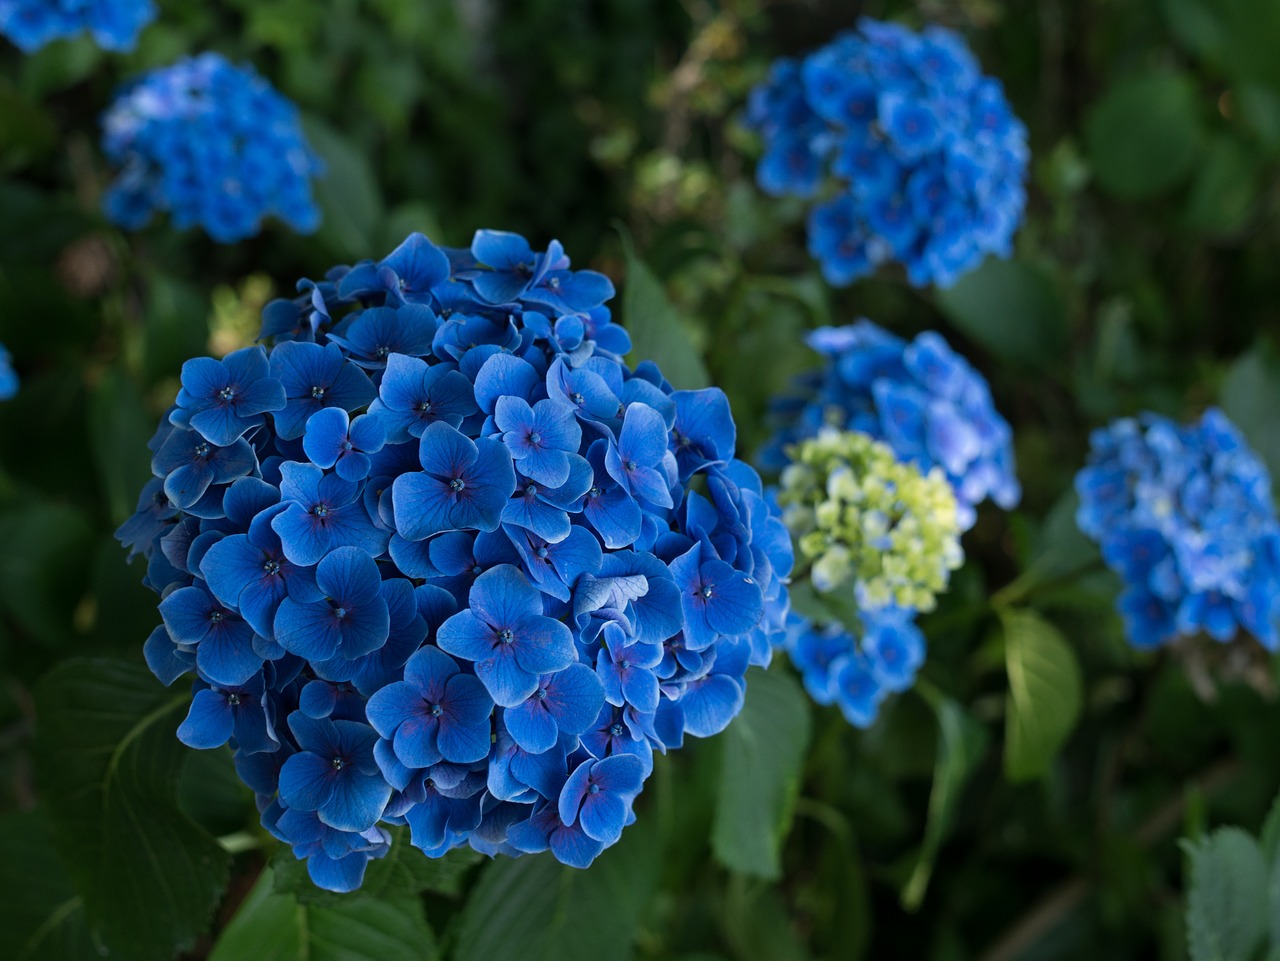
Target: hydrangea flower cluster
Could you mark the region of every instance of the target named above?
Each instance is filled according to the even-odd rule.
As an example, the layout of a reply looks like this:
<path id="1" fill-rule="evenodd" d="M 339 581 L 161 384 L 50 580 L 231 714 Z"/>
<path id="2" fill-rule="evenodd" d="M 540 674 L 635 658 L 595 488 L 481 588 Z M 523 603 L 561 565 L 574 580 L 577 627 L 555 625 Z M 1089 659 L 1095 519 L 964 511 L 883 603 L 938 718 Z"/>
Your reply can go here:
<path id="1" fill-rule="evenodd" d="M 107 50 L 120 51 L 132 50 L 142 29 L 156 17 L 157 10 L 153 0 L 0 0 L 0 32 L 28 54 L 54 40 L 72 37 L 88 30 L 97 45 Z"/>
<path id="2" fill-rule="evenodd" d="M 815 608 L 792 616 L 786 646 L 812 697 L 821 704 L 837 703 L 852 724 L 869 726 L 887 694 L 909 688 L 925 655 L 924 639 L 914 620 L 917 610 L 930 610 L 962 559 L 954 495 L 939 467 L 924 476 L 916 466 L 897 460 L 889 446 L 864 434 L 826 429 L 790 449 L 794 461 L 783 471 L 777 496 L 787 525 L 798 547 L 800 570 L 817 594 Z"/>
<path id="3" fill-rule="evenodd" d="M 1280 647 L 1280 534 L 1268 471 L 1221 410 L 1209 409 L 1197 423 L 1183 427 L 1162 416 L 1147 414 L 1138 419 L 1124 418 L 1092 434 L 1088 465 L 1077 474 L 1075 485 L 1082 501 L 1076 517 L 1080 530 L 1100 544 L 1105 561 L 1126 583 L 1118 604 L 1130 640 L 1138 648 L 1153 648 L 1178 636 L 1205 632 L 1219 641 L 1230 641 L 1243 628 L 1270 650 Z"/>
<path id="4" fill-rule="evenodd" d="M 19 387 L 19 379 L 12 365 L 11 353 L 0 343 L 0 401 L 9 400 L 17 394 Z"/>
<path id="5" fill-rule="evenodd" d="M 258 233 L 264 217 L 274 214 L 299 233 L 316 230 L 321 217 L 311 195 L 310 178 L 322 173 L 322 163 L 309 146 L 302 131 L 296 107 L 249 67 L 238 68 L 216 53 L 206 53 L 144 75 L 122 93 L 104 116 L 104 153 L 120 170 L 103 201 L 110 220 L 130 230 L 145 227 L 157 210 L 168 211 L 175 227 L 183 229 L 199 224 L 216 242 L 231 243 Z"/>
<path id="6" fill-rule="evenodd" d="M 1007 258 L 1025 207 L 1024 182 L 1029 155 L 1025 126 L 1012 114 L 999 80 L 984 76 L 961 36 L 934 26 L 918 34 L 897 25 L 862 18 L 857 28 L 801 60 L 783 59 L 775 63 L 767 80 L 751 92 L 746 123 L 763 135 L 766 150 L 756 173 L 760 187 L 770 194 L 818 199 L 808 221 L 809 248 L 830 284 L 846 285 L 891 260 L 903 264 L 911 284 L 948 286 L 991 253 Z"/>
<path id="7" fill-rule="evenodd" d="M 807 565 L 810 583 L 822 595 L 850 586 L 859 609 L 874 610 L 890 606 L 927 611 L 936 606 L 936 594 L 946 589 L 952 571 L 963 563 L 954 495 L 939 467 L 924 475 L 913 465 L 898 461 L 890 447 L 861 433 L 825 430 L 793 447 L 793 461 L 782 473 L 778 497 L 784 522 L 798 546 L 799 559 Z"/>
<path id="8" fill-rule="evenodd" d="M 798 394 L 774 403 L 781 430 L 763 454 L 766 464 L 778 470 L 788 464 L 787 447 L 799 439 L 813 436 L 824 426 L 861 432 L 887 442 L 900 459 L 916 463 L 924 472 L 940 466 L 954 489 L 960 528 L 968 531 L 976 520 L 975 506 L 988 497 L 1005 510 L 1017 505 L 1022 493 L 1015 473 L 1011 426 L 995 409 L 986 380 L 936 332 L 924 332 L 909 343 L 865 319 L 851 325 L 817 330 L 808 335 L 808 344 L 826 359 L 823 367 L 797 379 Z"/>
<path id="9" fill-rule="evenodd" d="M 162 622 L 145 644 L 148 665 L 167 684 L 194 670 L 196 694 L 178 736 L 194 748 L 233 743 L 237 770 L 258 796 L 264 826 L 304 858 L 317 885 L 340 891 L 360 885 L 367 862 L 388 851 L 387 825 L 408 825 L 413 844 L 434 857 L 464 843 L 489 854 L 546 851 L 568 865 L 586 866 L 633 820 L 632 806 L 659 752 L 722 730 L 742 707 L 747 665 L 766 663 L 786 620 L 791 543 L 751 467 L 734 458 L 735 425 L 721 390 L 675 391 L 653 363 L 624 364 L 630 341 L 605 306 L 614 289 L 604 274 L 572 269 L 558 242 L 538 253 L 515 234 L 480 230 L 469 249 L 441 249 L 416 233 L 385 258 L 337 268 L 263 310 L 262 346 L 184 364 L 178 400 L 152 441 L 154 474 L 119 539 L 147 559 L 146 582 L 159 593 Z"/>

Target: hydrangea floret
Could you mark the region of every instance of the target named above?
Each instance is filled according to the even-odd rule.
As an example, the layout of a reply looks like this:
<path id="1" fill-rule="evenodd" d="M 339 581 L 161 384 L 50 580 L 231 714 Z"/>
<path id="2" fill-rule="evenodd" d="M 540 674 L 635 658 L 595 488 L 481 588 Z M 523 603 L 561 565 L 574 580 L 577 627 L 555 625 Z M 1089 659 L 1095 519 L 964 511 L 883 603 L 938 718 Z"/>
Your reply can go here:
<path id="1" fill-rule="evenodd" d="M 1280 533 L 1268 470 L 1226 416 L 1218 409 L 1210 409 L 1195 423 L 1182 426 L 1163 416 L 1147 413 L 1138 418 L 1123 418 L 1093 433 L 1087 465 L 1077 474 L 1075 486 L 1081 500 L 1076 519 L 1081 530 L 1100 545 L 1104 560 L 1126 585 L 1117 603 L 1132 645 L 1149 649 L 1183 636 L 1206 633 L 1220 642 L 1232 641 L 1243 629 L 1272 651 L 1280 647 Z"/>
<path id="2" fill-rule="evenodd" d="M 798 560 L 808 568 L 809 581 L 821 595 L 849 588 L 861 609 L 878 609 L 888 606 L 926 611 L 936 606 L 936 595 L 948 585 L 950 573 L 962 563 L 955 499 L 942 471 L 935 467 L 926 475 L 913 465 L 898 461 L 889 446 L 858 432 L 823 430 L 815 437 L 801 442 L 792 449 L 792 463 L 782 472 L 778 498 L 784 521 L 798 548 Z"/>
<path id="3" fill-rule="evenodd" d="M 757 170 L 757 180 L 766 193 L 816 200 L 808 219 L 809 248 L 830 284 L 845 285 L 891 261 L 901 263 L 911 284 L 949 286 L 991 254 L 1007 258 L 1025 207 L 1024 183 L 1029 154 L 1025 127 L 1012 113 L 999 81 L 985 75 L 959 35 L 935 26 L 916 33 L 899 25 L 862 18 L 856 28 L 800 60 L 780 59 L 750 96 L 746 123 L 764 137 L 765 152 Z"/>
<path id="4" fill-rule="evenodd" d="M 805 578 L 814 595 L 814 603 L 792 615 L 786 641 L 788 653 L 812 697 L 821 704 L 837 704 L 851 723 L 864 728 L 875 720 L 881 703 L 891 693 L 909 689 L 925 656 L 925 639 L 914 621 L 918 611 L 930 611 L 962 559 L 954 495 L 939 467 L 925 475 L 914 465 L 899 461 L 888 446 L 864 434 L 827 429 L 789 449 L 793 462 L 783 471 L 777 497 L 785 522 L 797 545 L 798 578 Z"/>
<path id="5" fill-rule="evenodd" d="M 0 401 L 12 399 L 17 394 L 19 387 L 19 379 L 13 367 L 11 354 L 4 345 L 0 343 Z"/>
<path id="6" fill-rule="evenodd" d="M 654 754 L 721 731 L 742 707 L 748 664 L 766 664 L 786 625 L 792 545 L 754 470 L 734 457 L 735 427 L 725 395 L 717 389 L 674 390 L 653 363 L 625 364 L 630 338 L 610 317 L 611 282 L 601 273 L 572 269 L 558 242 L 538 252 L 516 234 L 479 230 L 469 249 L 442 249 L 416 233 L 384 258 L 338 267 L 263 310 L 262 345 L 186 363 L 177 400 L 151 443 L 154 474 L 118 538 L 147 561 L 146 583 L 160 594 L 160 625 L 144 644 L 148 665 L 166 685 L 194 673 L 195 697 L 178 736 L 195 748 L 232 744 L 238 773 L 256 792 L 264 826 L 306 860 L 317 885 L 339 891 L 359 886 L 369 860 L 387 853 L 391 826 L 406 825 L 413 844 L 434 857 L 465 844 L 488 854 L 550 851 L 565 864 L 585 867 L 629 825 Z"/>
<path id="7" fill-rule="evenodd" d="M 179 230 L 200 225 L 215 242 L 231 243 L 259 233 L 263 219 L 274 215 L 298 232 L 309 233 L 318 227 L 321 215 L 311 196 L 311 178 L 322 173 L 322 164 L 304 137 L 297 108 L 248 66 L 238 68 L 217 53 L 205 53 L 143 75 L 121 93 L 103 118 L 103 150 L 118 172 L 103 201 L 107 217 L 127 230 L 144 227 L 157 211 L 165 211 Z"/>
<path id="8" fill-rule="evenodd" d="M 850 325 L 817 329 L 808 335 L 807 343 L 823 357 L 823 366 L 798 378 L 795 393 L 774 403 L 774 414 L 781 427 L 763 455 L 766 465 L 779 470 L 788 463 L 786 448 L 798 440 L 813 436 L 825 427 L 862 432 L 886 442 L 900 459 L 914 463 L 927 472 L 938 466 L 944 471 L 955 492 L 960 529 L 967 530 L 976 522 L 976 505 L 988 497 L 1005 510 L 1016 506 L 1022 493 L 1015 473 L 1011 426 L 995 409 L 987 381 L 935 331 L 923 332 L 909 343 L 865 319 Z"/>
<path id="9" fill-rule="evenodd" d="M 87 31 L 98 46 L 111 51 L 130 51 L 135 47 L 140 31 L 157 16 L 157 8 L 152 0 L 0 0 L 0 32 L 26 53 L 31 53 L 54 40 L 73 37 Z"/>

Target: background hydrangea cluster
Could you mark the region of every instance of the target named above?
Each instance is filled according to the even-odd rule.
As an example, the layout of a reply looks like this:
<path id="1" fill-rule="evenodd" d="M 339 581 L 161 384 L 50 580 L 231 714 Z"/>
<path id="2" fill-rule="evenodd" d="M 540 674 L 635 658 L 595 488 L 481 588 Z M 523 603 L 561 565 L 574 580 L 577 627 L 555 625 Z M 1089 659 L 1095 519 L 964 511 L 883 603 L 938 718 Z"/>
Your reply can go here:
<path id="1" fill-rule="evenodd" d="M 4 345 L 0 343 L 0 400 L 9 400 L 17 394 L 19 386 L 18 376 L 12 365 L 12 357 Z"/>
<path id="2" fill-rule="evenodd" d="M 415 233 L 386 258 L 335 269 L 264 310 L 262 339 L 275 344 L 184 364 L 178 401 L 152 442 L 155 477 L 118 537 L 148 560 L 146 582 L 160 594 L 163 623 L 145 644 L 148 664 L 168 684 L 194 669 L 198 691 L 178 736 L 201 749 L 233 741 L 237 770 L 258 795 L 264 826 L 290 845 L 322 887 L 347 891 L 360 883 L 367 860 L 387 853 L 386 824 L 409 824 L 413 843 L 434 857 L 464 843 L 487 853 L 549 850 L 564 863 L 583 867 L 620 835 L 658 751 L 722 730 L 742 706 L 746 666 L 766 663 L 786 615 L 791 545 L 752 468 L 734 458 L 735 426 L 720 390 L 675 391 L 651 362 L 632 370 L 621 360 L 631 344 L 605 305 L 614 289 L 604 274 L 573 270 L 558 243 L 538 254 L 518 235 L 480 230 L 470 249 L 442 250 Z"/>
<path id="3" fill-rule="evenodd" d="M 918 34 L 900 26 L 863 17 L 856 32 L 845 33 L 802 60 L 777 60 L 768 79 L 751 93 L 746 123 L 764 136 L 766 150 L 756 173 L 760 185 L 767 193 L 817 199 L 808 220 L 809 248 L 830 284 L 846 285 L 891 260 L 903 264 L 911 284 L 948 286 L 991 254 L 1007 257 L 1025 206 L 1024 180 L 1029 154 L 1024 126 L 1011 112 L 999 81 L 984 75 L 958 34 L 933 26 Z"/>
<path id="4" fill-rule="evenodd" d="M 916 612 L 931 610 L 962 560 L 954 494 L 937 466 L 926 477 L 915 465 L 898 461 L 889 446 L 860 433 L 824 428 L 817 436 L 794 445 L 777 494 L 784 521 L 798 546 L 798 578 L 806 579 L 816 595 L 812 608 L 792 615 L 786 639 L 788 652 L 815 701 L 838 705 L 851 723 L 865 727 L 875 719 L 880 704 L 889 694 L 910 688 L 925 655 L 924 637 L 915 623 Z"/>
<path id="5" fill-rule="evenodd" d="M 1088 465 L 1077 474 L 1075 485 L 1081 499 L 1076 519 L 1082 531 L 1099 543 L 1105 560 L 1127 585 L 1117 602 L 1132 644 L 1146 649 L 1202 630 L 1221 642 L 1233 639 L 1242 628 L 1272 651 L 1280 644 L 1280 524 L 1277 520 L 1268 471 L 1221 410 L 1208 409 L 1198 422 L 1183 427 L 1160 415 L 1121 419 L 1092 434 Z"/>
<path id="6" fill-rule="evenodd" d="M 322 163 L 307 144 L 296 107 L 249 67 L 237 67 L 217 53 L 205 53 L 143 75 L 120 95 L 104 116 L 103 150 L 119 171 L 103 201 L 109 219 L 131 230 L 147 225 L 156 211 L 167 211 L 175 228 L 201 227 L 216 241 L 229 243 L 257 234 L 264 217 L 277 216 L 295 230 L 307 234 L 318 227 L 321 215 L 312 198 L 310 179 L 322 172 Z"/>
<path id="7" fill-rule="evenodd" d="M 76 36 L 86 31 L 91 34 L 95 43 L 107 50 L 127 51 L 132 50 L 142 29 L 156 17 L 157 9 L 152 0 L 0 0 L 0 32 L 25 52 L 31 52 L 54 40 Z"/>
<path id="8" fill-rule="evenodd" d="M 900 459 L 916 463 L 924 472 L 940 466 L 954 489 L 960 528 L 968 531 L 976 519 L 976 505 L 989 497 L 1004 510 L 1015 507 L 1022 493 L 1015 473 L 1011 427 L 995 409 L 987 381 L 936 332 L 924 332 L 909 343 L 865 319 L 849 326 L 819 329 L 808 335 L 808 344 L 824 357 L 824 366 L 798 378 L 796 393 L 773 404 L 780 429 L 762 456 L 769 466 L 778 470 L 789 461 L 785 448 L 797 440 L 815 435 L 825 426 L 857 431 L 887 442 Z"/>

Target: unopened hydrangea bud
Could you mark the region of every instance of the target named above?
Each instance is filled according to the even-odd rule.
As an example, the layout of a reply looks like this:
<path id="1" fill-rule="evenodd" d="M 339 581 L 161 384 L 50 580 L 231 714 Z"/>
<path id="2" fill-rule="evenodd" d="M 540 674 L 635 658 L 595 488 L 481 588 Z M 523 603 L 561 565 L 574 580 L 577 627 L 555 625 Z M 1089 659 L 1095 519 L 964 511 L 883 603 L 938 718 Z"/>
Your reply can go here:
<path id="1" fill-rule="evenodd" d="M 794 463 L 783 472 L 779 498 L 784 520 L 798 543 L 800 561 L 808 563 L 811 582 L 820 594 L 852 587 L 860 609 L 877 609 L 889 606 L 926 611 L 934 608 L 937 594 L 946 588 L 951 573 L 962 561 L 955 498 L 944 474 L 937 467 L 924 474 L 915 465 L 899 462 L 890 447 L 864 434 L 826 429 L 790 449 Z"/>

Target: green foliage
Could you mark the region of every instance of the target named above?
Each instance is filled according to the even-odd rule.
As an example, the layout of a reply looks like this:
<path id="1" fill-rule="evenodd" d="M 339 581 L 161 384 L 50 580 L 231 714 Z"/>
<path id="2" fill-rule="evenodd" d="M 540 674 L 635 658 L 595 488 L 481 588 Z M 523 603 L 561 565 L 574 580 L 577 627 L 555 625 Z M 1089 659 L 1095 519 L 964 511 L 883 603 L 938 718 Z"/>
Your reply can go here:
<path id="1" fill-rule="evenodd" d="M 415 898 L 398 895 L 382 897 L 363 892 L 341 900 L 322 904 L 306 903 L 278 889 L 271 870 L 266 868 L 209 956 L 210 961 L 240 961 L 247 958 L 264 961 L 435 961 L 441 957 L 420 903 Z"/>
<path id="2" fill-rule="evenodd" d="M 1151 198 L 1177 185 L 1191 173 L 1202 147 L 1203 131 L 1198 117 L 1201 109 L 1194 82 L 1187 74 L 1163 71 L 1126 78 L 1109 89 L 1091 110 L 1084 126 L 1092 170 L 1103 187 L 1121 198 L 1132 200 Z"/>
<path id="3" fill-rule="evenodd" d="M 1268 919 L 1274 916 L 1272 873 L 1280 871 L 1280 863 L 1265 860 L 1257 842 L 1244 831 L 1229 827 L 1220 829 L 1199 841 L 1185 843 L 1190 869 L 1187 915 L 1188 948 L 1192 961 L 1249 961 L 1257 957 L 1259 948 L 1273 933 Z"/>
<path id="4" fill-rule="evenodd" d="M 950 288 L 938 292 L 939 305 L 950 321 L 959 329 L 1002 359 L 1011 363 L 1035 367 L 1048 367 L 1061 356 L 1066 332 L 1063 304 L 1050 275 L 1039 266 L 1015 260 L 1004 261 L 989 258 L 982 266 L 963 277 Z"/>
<path id="5" fill-rule="evenodd" d="M 782 874 L 781 848 L 791 820 L 800 785 L 800 772 L 810 736 L 810 711 L 805 694 L 793 677 L 754 669 L 748 672 L 746 702 L 742 712 L 722 735 L 724 755 L 711 840 L 716 859 L 734 870 L 766 878 L 778 878 Z"/>
<path id="6" fill-rule="evenodd" d="M 189 948 L 206 926 L 226 884 L 230 857 L 175 805 L 175 785 L 185 750 L 173 734 L 190 695 L 165 690 L 139 665 L 100 659 L 79 659 L 60 664 L 42 680 L 35 695 L 40 726 L 36 743 L 37 774 L 58 849 L 83 900 L 86 919 L 110 949 L 138 961 L 169 958 L 176 949 Z"/>
<path id="7" fill-rule="evenodd" d="M 656 362 L 672 385 L 678 389 L 697 389 L 710 385 L 710 377 L 685 323 L 667 297 L 660 282 L 649 267 L 637 257 L 629 238 L 623 236 L 626 258 L 626 279 L 622 294 L 621 320 L 631 337 L 632 349 L 627 360 L 633 365 L 647 359 Z"/>
<path id="8" fill-rule="evenodd" d="M 53 849 L 47 830 L 38 814 L 13 812 L 0 817 L 0 889 L 6 893 L 0 901 L 0 955 L 13 961 L 84 961 L 100 956 L 84 918 L 83 904 Z"/>
<path id="9" fill-rule="evenodd" d="M 1009 611 L 1002 614 L 1009 692 L 1007 696 L 1004 764 L 1006 775 L 1013 781 L 1033 779 L 1046 774 L 1056 755 L 1076 724 L 1082 705 L 1082 680 L 1079 666 L 1069 643 L 1053 626 L 1036 615 L 1025 611 Z"/>
<path id="10" fill-rule="evenodd" d="M 635 933 L 654 895 L 659 873 L 659 852 L 650 826 L 639 824 L 625 832 L 619 844 L 606 850 L 587 872 L 561 866 L 547 853 L 515 859 L 502 858 L 488 865 L 468 898 L 457 935 L 456 961 L 488 961 L 495 958 L 519 957 L 528 961 L 627 961 L 634 956 Z"/>

